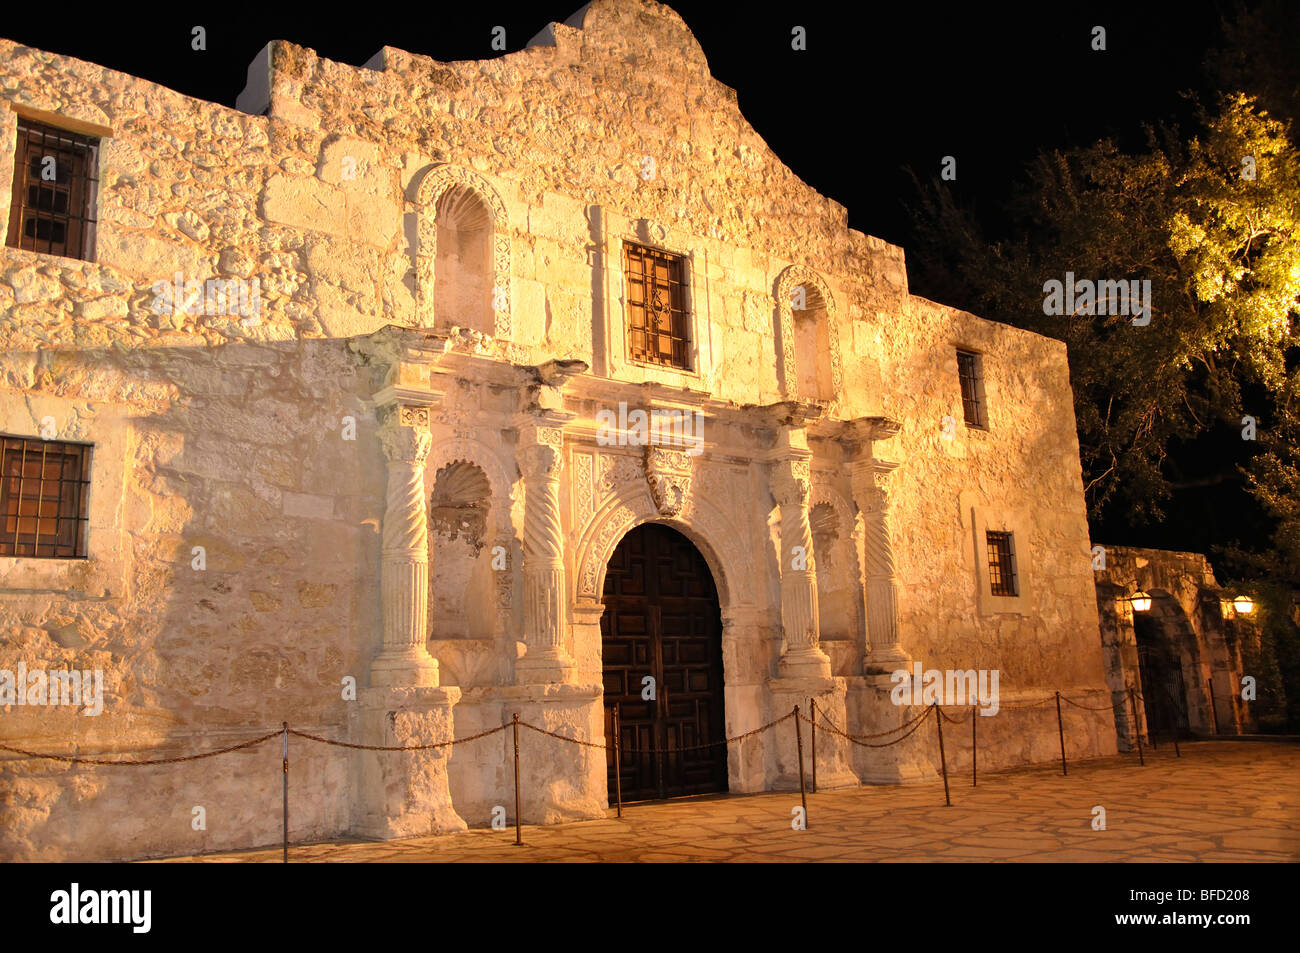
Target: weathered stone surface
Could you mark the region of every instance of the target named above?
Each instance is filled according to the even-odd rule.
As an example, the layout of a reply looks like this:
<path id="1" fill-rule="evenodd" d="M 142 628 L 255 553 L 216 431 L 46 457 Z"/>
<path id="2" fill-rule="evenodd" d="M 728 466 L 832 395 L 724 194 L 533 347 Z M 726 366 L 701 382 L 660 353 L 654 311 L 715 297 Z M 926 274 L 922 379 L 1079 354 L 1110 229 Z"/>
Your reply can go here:
<path id="1" fill-rule="evenodd" d="M 278 40 L 260 60 L 270 116 L 245 114 L 72 58 L 0 41 L 0 82 L 16 104 L 107 125 L 94 262 L 0 249 L 0 432 L 36 437 L 49 416 L 59 439 L 93 443 L 86 560 L 0 559 L 0 666 L 102 668 L 104 714 L 14 706 L 0 714 L 2 737 L 42 751 L 193 753 L 293 724 L 320 735 L 368 743 L 435 743 L 503 725 L 516 712 L 546 730 L 599 744 L 604 737 L 600 614 L 605 568 L 621 537 L 644 521 L 668 521 L 699 547 L 715 579 L 723 622 L 724 718 L 729 735 L 756 729 L 810 686 L 781 680 L 787 547 L 806 520 L 816 557 L 800 591 L 805 641 L 829 667 L 827 706 L 855 732 L 883 731 L 902 716 L 873 681 L 872 659 L 908 656 L 929 668 L 1000 669 L 1004 693 L 1034 699 L 1061 688 L 1085 699 L 1107 692 L 1064 346 L 909 295 L 902 249 L 849 229 L 845 208 L 813 191 L 761 141 L 677 14 L 648 0 L 598 0 L 540 44 L 493 60 L 444 64 L 388 47 L 367 67 L 347 66 Z M 211 762 L 118 775 L 48 763 L 0 763 L 0 810 L 17 819 L 0 843 L 4 858 L 118 858 L 276 842 L 279 741 Z M 511 797 L 504 733 L 446 755 L 391 754 L 362 765 L 352 753 L 293 740 L 294 835 L 308 840 L 361 829 L 396 837 L 484 822 Z M 683 255 L 690 308 L 690 367 L 673 369 L 634 358 L 628 334 L 625 241 Z M 598 816 L 607 801 L 604 752 L 539 735 L 528 738 L 525 817 L 542 821 Z M 700 414 L 704 451 L 668 496 L 641 448 L 598 442 L 598 415 L 624 404 Z M 932 747 L 919 738 L 884 755 L 828 748 L 830 779 L 897 783 L 933 775 Z M 1026 586 L 1013 605 L 981 597 L 978 526 L 1013 519 Z M 163 307 L 154 284 L 225 277 L 257 285 L 255 314 Z M 748 740 L 728 753 L 729 789 L 754 792 L 790 782 L 789 738 Z M 988 733 L 990 765 L 1054 758 L 1053 725 L 1008 711 Z M 983 353 L 989 429 L 964 428 L 954 342 Z M 803 435 L 783 505 L 773 499 L 774 433 L 794 416 Z M 1114 725 L 1103 720 L 1074 732 L 1082 756 L 1115 751 Z M 0 202 L 11 194 L 13 111 L 0 107 Z M 853 426 L 888 417 L 897 435 L 852 438 Z M 813 305 L 796 315 L 785 294 L 812 288 Z M 188 812 L 207 804 L 208 830 L 193 830 Z M 867 518 L 883 492 L 889 519 Z M 520 685 L 529 669 L 555 677 Z"/>

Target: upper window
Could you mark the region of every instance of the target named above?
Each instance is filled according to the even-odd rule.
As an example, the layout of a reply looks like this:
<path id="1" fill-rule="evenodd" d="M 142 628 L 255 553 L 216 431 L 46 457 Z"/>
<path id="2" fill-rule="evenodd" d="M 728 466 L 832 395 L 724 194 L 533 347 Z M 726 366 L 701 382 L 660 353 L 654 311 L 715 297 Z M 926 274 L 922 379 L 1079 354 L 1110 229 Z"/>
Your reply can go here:
<path id="1" fill-rule="evenodd" d="M 986 531 L 986 539 L 990 586 L 992 595 L 1014 597 L 1019 595 L 1016 574 L 1013 533 L 1001 531 Z"/>
<path id="2" fill-rule="evenodd" d="M 88 489 L 92 446 L 0 434 L 0 556 L 51 558 L 81 558 L 87 556 Z"/>
<path id="3" fill-rule="evenodd" d="M 18 121 L 12 199 L 7 236 L 8 246 L 64 257 L 93 260 L 94 220 L 98 140 L 19 117 Z"/>
<path id="4" fill-rule="evenodd" d="M 631 243 L 624 243 L 624 265 L 627 283 L 629 357 L 633 360 L 690 370 L 689 315 L 687 309 L 684 258 L 664 251 Z"/>
<path id="5" fill-rule="evenodd" d="M 965 423 L 969 427 L 987 429 L 987 416 L 984 395 L 983 373 L 981 356 L 976 353 L 958 349 L 957 353 L 958 367 Z"/>

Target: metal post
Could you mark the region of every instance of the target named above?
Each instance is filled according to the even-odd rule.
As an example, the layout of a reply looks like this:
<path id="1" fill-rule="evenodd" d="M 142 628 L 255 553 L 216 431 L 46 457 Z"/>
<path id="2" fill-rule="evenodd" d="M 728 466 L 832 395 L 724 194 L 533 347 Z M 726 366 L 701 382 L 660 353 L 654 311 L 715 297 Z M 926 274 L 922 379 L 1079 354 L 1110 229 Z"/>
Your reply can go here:
<path id="1" fill-rule="evenodd" d="M 283 738 L 282 754 L 283 762 L 282 801 L 282 833 L 283 837 L 282 850 L 282 862 L 287 864 L 288 858 L 288 782 L 289 774 L 287 721 L 282 722 Z"/>
<path id="2" fill-rule="evenodd" d="M 617 817 L 621 819 L 622 815 L 621 780 L 621 729 L 620 704 L 616 703 L 613 716 L 614 730 L 615 772 L 615 780 L 617 804 Z"/>
<path id="3" fill-rule="evenodd" d="M 1063 728 L 1060 699 L 1060 691 L 1055 692 L 1056 700 L 1056 706 L 1058 718 L 1058 731 L 1060 739 L 1061 756 L 1063 776 L 1067 774 L 1067 769 L 1066 756 L 1063 733 Z"/>
<path id="4" fill-rule="evenodd" d="M 1181 757 L 1178 741 L 1178 727 L 1177 720 L 1175 715 L 1172 727 L 1173 741 L 1176 757 Z M 1184 692 L 1184 702 L 1183 706 L 1185 718 L 1186 716 L 1186 701 Z M 1171 703 L 1177 700 L 1172 697 L 1173 693 L 1170 691 L 1171 699 Z"/>
<path id="5" fill-rule="evenodd" d="M 936 716 L 936 723 L 938 727 L 938 735 L 941 758 L 941 766 L 945 791 L 945 806 L 951 806 L 948 777 L 946 766 L 946 758 L 942 730 L 942 713 L 939 709 L 936 703 L 932 703 L 932 709 Z"/>
<path id="6" fill-rule="evenodd" d="M 1135 730 L 1135 736 L 1140 758 L 1140 765 L 1145 765 L 1140 726 L 1138 722 L 1136 704 L 1133 688 L 1129 687 L 1128 691 L 1132 712 L 1133 726 Z"/>
<path id="7" fill-rule="evenodd" d="M 816 714 L 817 712 L 814 698 L 809 698 L 811 718 L 811 748 L 812 772 L 811 793 L 817 793 L 817 760 L 816 737 Z"/>
<path id="8" fill-rule="evenodd" d="M 514 751 L 514 775 L 515 797 L 516 829 L 516 846 L 522 845 L 521 824 L 521 804 L 519 780 L 519 714 L 514 712 L 513 719 Z"/>
<path id="9" fill-rule="evenodd" d="M 1217 706 L 1214 695 L 1212 678 L 1207 678 L 1207 686 L 1212 718 L 1212 725 L 1213 733 L 1216 737 L 1219 733 L 1217 710 Z"/>
<path id="10" fill-rule="evenodd" d="M 975 705 L 972 705 L 971 713 L 972 725 L 972 787 L 977 786 L 977 734 L 976 727 L 978 715 L 978 711 Z"/>
<path id="11" fill-rule="evenodd" d="M 803 809 L 804 829 L 808 829 L 808 822 L 804 770 L 803 752 L 801 734 L 801 728 L 799 722 L 799 708 L 796 704 L 793 711 L 796 730 L 796 740 L 797 744 L 801 803 Z"/>

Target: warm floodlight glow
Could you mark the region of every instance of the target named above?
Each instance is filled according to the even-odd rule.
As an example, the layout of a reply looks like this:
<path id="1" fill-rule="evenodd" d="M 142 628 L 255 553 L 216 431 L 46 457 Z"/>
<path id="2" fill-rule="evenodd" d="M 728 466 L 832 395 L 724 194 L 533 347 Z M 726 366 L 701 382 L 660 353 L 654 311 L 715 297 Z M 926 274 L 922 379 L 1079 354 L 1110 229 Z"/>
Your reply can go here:
<path id="1" fill-rule="evenodd" d="M 1130 595 L 1129 600 L 1134 610 L 1138 612 L 1145 612 L 1149 610 L 1151 605 L 1151 598 L 1149 594 L 1140 590 L 1131 596 Z"/>
<path id="2" fill-rule="evenodd" d="M 1245 594 L 1236 596 L 1233 600 L 1233 605 L 1237 612 L 1241 614 L 1250 614 L 1253 610 L 1254 604 L 1252 598 Z"/>

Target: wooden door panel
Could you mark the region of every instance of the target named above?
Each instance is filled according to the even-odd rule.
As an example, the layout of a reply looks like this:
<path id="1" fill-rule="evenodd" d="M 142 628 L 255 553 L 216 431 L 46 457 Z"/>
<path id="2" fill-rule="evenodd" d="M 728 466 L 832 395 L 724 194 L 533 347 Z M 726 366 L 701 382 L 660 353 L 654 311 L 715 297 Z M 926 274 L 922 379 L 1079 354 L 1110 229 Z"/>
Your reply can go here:
<path id="1" fill-rule="evenodd" d="M 700 749 L 695 746 L 723 739 L 721 624 L 716 589 L 706 562 L 687 538 L 667 527 L 651 523 L 633 530 L 621 541 L 609 563 L 604 590 L 605 611 L 601 619 L 606 710 L 619 704 L 623 728 L 620 740 L 625 749 L 620 768 L 625 800 L 726 791 L 726 751 L 723 745 Z M 658 697 L 652 701 L 641 699 L 644 677 L 654 677 Z M 612 752 L 607 757 L 611 793 L 615 782 Z M 606 737 L 612 741 L 612 719 L 606 714 Z"/>

